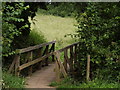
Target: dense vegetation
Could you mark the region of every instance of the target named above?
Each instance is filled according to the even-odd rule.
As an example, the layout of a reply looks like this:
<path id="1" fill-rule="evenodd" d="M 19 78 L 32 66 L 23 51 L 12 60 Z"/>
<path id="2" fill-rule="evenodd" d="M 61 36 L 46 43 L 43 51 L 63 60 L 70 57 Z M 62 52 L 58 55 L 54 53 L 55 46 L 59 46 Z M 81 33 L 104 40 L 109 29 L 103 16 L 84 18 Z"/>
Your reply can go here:
<path id="1" fill-rule="evenodd" d="M 5 68 L 3 75 L 4 83 L 2 84 L 5 84 L 4 87 L 9 87 L 14 88 L 14 86 L 17 87 L 21 87 L 24 85 L 22 84 L 21 83 L 23 79 L 15 78 L 15 76 L 11 75 L 10 76 L 6 74 L 6 70 L 8 70 L 8 68 L 11 64 L 13 59 L 13 55 L 15 54 L 15 50 L 19 48 L 22 48 L 27 47 L 33 45 L 39 44 L 45 42 L 44 36 L 36 32 L 31 31 L 30 26 L 29 18 L 30 16 L 32 20 L 33 18 L 36 14 L 38 7 L 40 7 L 44 6 L 44 4 L 42 5 L 38 3 L 22 2 L 3 2 L 2 5 L 2 49 L 2 60 L 3 68 Z M 17 80 L 19 81 L 15 83 L 16 84 L 12 84 Z M 10 83 L 11 81 L 12 79 L 13 81 L 13 83 Z M 36 38 L 37 36 L 37 40 Z"/>
<path id="2" fill-rule="evenodd" d="M 38 7 L 42 8 L 39 13 L 47 14 L 51 14 L 56 16 L 67 17 L 72 17 L 76 18 L 77 23 L 76 28 L 77 26 L 76 34 L 73 34 L 74 38 L 77 39 L 79 38 L 80 44 L 80 51 L 78 59 L 79 63 L 78 62 L 75 72 L 78 73 L 74 76 L 77 80 L 78 82 L 75 82 L 74 80 L 70 80 L 71 78 L 68 79 L 67 82 L 71 82 L 66 84 L 70 85 L 72 85 L 71 84 L 77 88 L 82 87 L 80 88 L 87 87 L 85 88 L 91 87 L 102 88 L 100 87 L 118 88 L 118 84 L 120 81 L 120 71 L 119 73 L 120 67 L 120 36 L 119 38 L 120 30 L 119 32 L 120 24 L 120 3 L 88 3 L 36 3 L 20 2 L 12 3 L 8 2 L 4 2 L 3 5 L 3 12 L 2 14 L 3 18 L 2 25 L 2 29 L 3 35 L 2 33 L 3 43 L 3 65 L 11 64 L 11 62 L 12 58 L 15 53 L 15 49 L 20 48 L 29 47 L 27 46 L 35 45 L 40 43 L 45 42 L 44 36 L 40 35 L 36 32 L 32 31 L 30 28 L 30 23 L 28 19 L 30 17 L 34 20 L 33 18 L 36 14 Z M 5 86 L 3 87 L 16 87 L 21 84 L 20 88 L 21 87 L 23 87 L 23 79 L 20 79 L 10 75 L 10 76 L 5 73 L 4 72 L 3 77 Z M 90 78 L 91 82 L 87 83 L 84 82 L 86 74 L 86 59 L 88 54 L 90 54 L 91 58 L 91 69 Z M 64 83 L 67 83 L 63 81 L 61 85 L 63 84 L 63 87 L 69 87 Z M 15 80 L 19 80 L 19 84 L 15 84 L 14 81 Z M 77 83 L 82 82 L 81 86 Z M 11 83 L 10 83 L 12 79 L 13 77 L 13 82 Z M 101 84 L 102 81 L 105 85 Z M 15 85 L 12 86 L 12 83 L 14 83 Z"/>
<path id="3" fill-rule="evenodd" d="M 82 10 L 81 11 L 77 11 L 78 13 L 76 17 L 76 19 L 78 23 L 77 28 L 78 26 L 77 35 L 79 38 L 80 44 L 81 42 L 80 49 L 79 58 L 78 58 L 80 63 L 78 64 L 82 67 L 80 69 L 78 65 L 78 68 L 80 73 L 82 73 L 78 75 L 81 77 L 85 76 L 85 68 L 86 58 L 89 53 L 91 56 L 91 79 L 94 78 L 98 74 L 96 73 L 103 74 L 101 78 L 105 78 L 110 80 L 112 79 L 118 82 L 120 81 L 120 71 L 119 73 L 120 65 L 120 36 L 119 38 L 120 30 L 119 32 L 120 24 L 120 3 L 77 3 L 76 7 L 78 7 Z M 84 8 L 81 8 L 81 6 L 84 6 Z"/>
<path id="4" fill-rule="evenodd" d="M 44 14 L 57 16 L 64 17 L 74 17 L 76 11 L 74 9 L 75 3 L 69 2 L 65 3 L 67 2 L 61 2 L 63 3 L 59 2 L 60 3 L 56 2 L 51 2 L 53 3 L 46 3 L 45 6 L 46 4 L 46 9 L 41 9 L 40 12 Z"/>

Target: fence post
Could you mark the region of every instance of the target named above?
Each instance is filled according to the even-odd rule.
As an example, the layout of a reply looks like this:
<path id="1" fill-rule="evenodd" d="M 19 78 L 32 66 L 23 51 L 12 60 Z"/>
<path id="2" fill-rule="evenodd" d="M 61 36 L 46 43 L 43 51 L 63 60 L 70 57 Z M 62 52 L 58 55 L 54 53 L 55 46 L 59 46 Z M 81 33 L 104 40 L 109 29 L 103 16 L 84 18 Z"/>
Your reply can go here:
<path id="1" fill-rule="evenodd" d="M 90 79 L 90 55 L 88 55 L 87 58 L 87 64 L 86 77 L 86 78 L 87 83 Z"/>
<path id="2" fill-rule="evenodd" d="M 16 60 L 15 67 L 15 75 L 18 76 L 19 76 L 20 72 L 19 70 L 20 62 L 20 55 L 16 55 L 16 57 L 15 62 Z"/>
<path id="3" fill-rule="evenodd" d="M 77 45 L 76 43 L 75 48 L 74 58 L 74 62 L 76 65 L 77 61 Z"/>
<path id="4" fill-rule="evenodd" d="M 73 71 L 73 46 L 71 46 L 70 49 L 70 72 L 72 75 Z"/>
<path id="5" fill-rule="evenodd" d="M 49 52 L 48 53 L 49 45 L 47 45 L 45 50 L 45 54 L 48 54 Z M 45 65 L 48 66 L 48 56 L 45 60 Z"/>
<path id="6" fill-rule="evenodd" d="M 55 43 L 52 44 L 53 49 L 53 53 L 55 50 Z M 54 63 L 55 59 L 55 56 L 53 54 L 52 56 L 52 60 Z"/>

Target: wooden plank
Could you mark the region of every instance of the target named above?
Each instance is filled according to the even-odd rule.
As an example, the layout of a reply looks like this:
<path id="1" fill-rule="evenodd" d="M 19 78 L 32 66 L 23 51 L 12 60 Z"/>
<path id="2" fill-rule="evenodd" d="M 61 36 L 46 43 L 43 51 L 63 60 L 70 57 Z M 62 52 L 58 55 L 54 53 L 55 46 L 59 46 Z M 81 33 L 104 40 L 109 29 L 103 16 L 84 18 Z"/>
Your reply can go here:
<path id="1" fill-rule="evenodd" d="M 88 82 L 90 78 L 89 75 L 90 77 L 90 55 L 88 55 L 87 58 L 87 64 L 86 77 L 86 81 Z"/>
<path id="2" fill-rule="evenodd" d="M 8 73 L 11 73 L 13 69 L 15 64 L 18 57 L 18 55 L 15 55 L 14 59 L 8 71 Z"/>
<path id="3" fill-rule="evenodd" d="M 28 48 L 18 49 L 17 48 L 16 53 L 23 53 L 28 52 L 33 50 L 38 49 L 44 46 L 48 46 L 47 45 L 55 43 L 57 41 L 53 41 L 51 42 L 45 43 L 38 45 L 27 47 Z"/>
<path id="4" fill-rule="evenodd" d="M 59 68 L 57 60 L 56 59 L 55 66 L 56 78 L 56 82 L 60 82 L 60 68 Z"/>
<path id="5" fill-rule="evenodd" d="M 19 65 L 19 70 L 21 70 L 32 65 L 37 63 L 43 60 L 52 55 L 53 55 L 54 52 L 52 52 L 46 55 L 36 59 L 30 62 L 24 64 L 20 66 Z"/>
<path id="6" fill-rule="evenodd" d="M 75 45 L 80 43 L 78 42 L 73 44 L 72 44 L 59 50 L 57 51 L 62 52 L 66 49 L 69 49 L 70 47 Z"/>
<path id="7" fill-rule="evenodd" d="M 18 68 L 20 64 L 20 55 L 16 55 L 17 59 L 16 57 L 15 69 L 15 75 L 18 76 L 19 76 L 20 72 Z"/>
<path id="8" fill-rule="evenodd" d="M 55 54 L 57 58 L 57 61 L 60 67 L 60 70 L 65 78 L 67 76 L 67 74 L 63 65 L 60 60 L 60 52 L 56 52 L 56 54 Z"/>
<path id="9" fill-rule="evenodd" d="M 28 74 L 30 77 L 32 74 L 32 70 L 33 70 L 32 66 L 33 68 L 32 64 L 29 69 Z M 32 52 L 28 52 L 30 53 L 30 57 L 28 61 L 30 61 L 28 62 L 32 61 L 33 57 L 33 52 L 31 51 Z"/>

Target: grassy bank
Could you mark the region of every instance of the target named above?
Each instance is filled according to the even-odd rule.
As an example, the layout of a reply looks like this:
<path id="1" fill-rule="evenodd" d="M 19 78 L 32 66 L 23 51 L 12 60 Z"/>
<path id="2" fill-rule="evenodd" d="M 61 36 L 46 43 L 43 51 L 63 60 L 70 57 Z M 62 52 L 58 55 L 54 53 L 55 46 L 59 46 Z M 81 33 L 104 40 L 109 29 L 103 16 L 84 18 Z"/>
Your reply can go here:
<path id="1" fill-rule="evenodd" d="M 32 23 L 31 28 L 38 32 L 38 33 L 42 33 L 47 40 L 47 41 L 51 41 L 55 40 L 57 41 L 56 45 L 57 49 L 59 49 L 68 45 L 74 42 L 74 38 L 73 40 L 70 36 L 66 37 L 64 37 L 68 34 L 75 33 L 75 29 L 74 24 L 76 23 L 75 20 L 75 19 L 67 17 L 68 18 L 64 18 L 56 16 L 48 15 L 44 15 L 39 13 L 38 12 L 36 17 L 35 17 L 33 21 L 35 24 Z"/>

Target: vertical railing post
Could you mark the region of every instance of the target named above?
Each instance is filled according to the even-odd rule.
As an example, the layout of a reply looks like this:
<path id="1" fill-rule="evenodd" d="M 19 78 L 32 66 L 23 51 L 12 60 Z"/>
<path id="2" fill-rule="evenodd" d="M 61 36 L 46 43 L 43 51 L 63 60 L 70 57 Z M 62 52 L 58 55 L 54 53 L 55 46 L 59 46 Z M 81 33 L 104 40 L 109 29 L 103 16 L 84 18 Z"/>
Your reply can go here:
<path id="1" fill-rule="evenodd" d="M 49 45 L 47 45 L 45 50 L 45 54 L 48 54 L 49 52 L 48 53 Z M 45 60 L 45 65 L 48 66 L 48 56 Z"/>
<path id="2" fill-rule="evenodd" d="M 19 70 L 20 62 L 20 55 L 16 55 L 16 57 L 15 55 L 16 59 L 15 62 L 16 60 L 15 67 L 15 75 L 18 76 L 19 76 L 20 72 Z"/>
<path id="3" fill-rule="evenodd" d="M 72 75 L 73 71 L 73 46 L 71 46 L 70 49 L 70 72 Z"/>
<path id="4" fill-rule="evenodd" d="M 55 50 L 55 43 L 52 44 L 53 49 L 53 53 Z M 54 63 L 55 59 L 55 56 L 53 54 L 52 56 L 52 60 Z"/>
<path id="5" fill-rule="evenodd" d="M 86 81 L 88 82 L 90 78 L 90 55 L 88 55 L 87 58 L 87 64 L 86 77 Z"/>
<path id="6" fill-rule="evenodd" d="M 74 55 L 74 62 L 76 65 L 77 61 L 77 44 L 75 44 L 75 48 Z"/>

